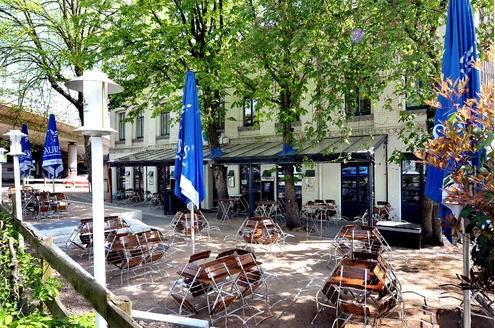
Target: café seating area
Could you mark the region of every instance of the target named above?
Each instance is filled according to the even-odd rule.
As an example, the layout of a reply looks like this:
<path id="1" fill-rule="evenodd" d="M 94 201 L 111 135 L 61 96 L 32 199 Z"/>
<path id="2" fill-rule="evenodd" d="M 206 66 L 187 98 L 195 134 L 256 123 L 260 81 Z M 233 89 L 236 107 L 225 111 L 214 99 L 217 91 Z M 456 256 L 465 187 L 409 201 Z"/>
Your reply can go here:
<path id="1" fill-rule="evenodd" d="M 105 256 L 106 262 L 112 266 L 117 272 L 120 277 L 120 283 L 124 284 L 124 277 L 128 284 L 130 279 L 135 276 L 144 276 L 153 282 L 153 274 L 160 276 L 163 272 L 163 268 L 169 264 L 164 257 L 177 249 L 171 246 L 172 239 L 167 237 L 160 231 L 151 227 L 137 231 L 133 231 L 130 225 L 123 219 L 116 215 L 104 216 Z M 75 228 L 66 242 L 66 247 L 68 251 L 80 250 L 84 251 L 80 255 L 92 256 L 93 242 L 93 222 L 92 218 L 86 218 L 79 221 L 79 225 Z"/>
<path id="2" fill-rule="evenodd" d="M 60 192 L 52 193 L 34 189 L 29 186 L 25 186 L 21 191 L 21 197 L 22 211 L 24 216 L 29 216 L 37 220 L 40 220 L 44 218 L 60 217 L 68 213 L 70 214 L 70 203 L 65 194 Z M 15 189 L 10 187 L 9 191 L 10 197 L 15 197 Z"/>
<path id="3" fill-rule="evenodd" d="M 312 324 L 316 319 L 318 314 L 327 309 L 335 312 L 335 318 L 331 327 L 351 323 L 363 325 L 379 326 L 380 319 L 393 318 L 399 321 L 399 325 L 405 324 L 403 309 L 402 288 L 391 264 L 386 259 L 386 253 L 391 251 L 390 247 L 382 237 L 377 229 L 373 227 L 363 227 L 356 225 L 348 225 L 342 227 L 340 231 L 335 237 L 330 248 L 330 258 L 327 264 L 330 269 L 330 273 L 323 286 L 315 295 L 316 311 Z"/>
<path id="4" fill-rule="evenodd" d="M 268 291 L 267 275 L 261 267 L 261 263 L 252 252 L 241 249 L 229 249 L 218 254 L 215 258 L 211 258 L 211 250 L 196 253 L 190 256 L 189 260 L 178 273 L 178 278 L 174 283 L 169 293 L 177 307 L 171 310 L 180 315 L 194 315 L 206 310 L 212 324 L 222 319 L 226 327 L 228 319 L 234 317 L 241 321 L 243 325 L 252 320 L 257 324 L 260 322 L 258 317 L 263 314 L 271 317 L 270 305 Z"/>
<path id="5" fill-rule="evenodd" d="M 305 224 L 306 231 L 308 236 L 314 233 L 319 233 L 320 237 L 324 236 L 323 235 L 323 229 L 324 225 L 329 226 L 332 222 L 337 221 L 348 221 L 352 222 L 353 221 L 346 217 L 341 215 L 338 207 L 334 199 L 322 200 L 318 200 L 310 201 L 303 205 L 300 212 L 301 221 Z"/>
<path id="6" fill-rule="evenodd" d="M 73 231 L 66 243 L 67 248 L 75 246 L 81 249 L 90 249 L 93 245 L 93 218 L 84 218 L 86 219 L 81 219 L 79 225 Z M 118 216 L 113 215 L 104 217 L 104 232 L 106 237 L 112 232 L 127 232 L 130 227 L 123 219 Z"/>
<path id="7" fill-rule="evenodd" d="M 257 246 L 264 249 L 270 254 L 272 246 L 278 246 L 279 248 L 283 247 L 288 237 L 293 237 L 293 235 L 284 232 L 278 224 L 272 219 L 268 217 L 258 216 L 246 218 L 240 226 L 235 236 L 235 239 L 240 247 L 248 248 L 252 249 Z"/>
<path id="8" fill-rule="evenodd" d="M 185 238 L 183 239 L 189 240 L 192 231 L 191 220 L 191 212 L 187 210 L 181 210 L 176 213 L 170 223 L 168 227 L 174 237 Z M 194 231 L 195 235 L 202 235 L 205 233 L 209 238 L 210 234 L 210 230 L 217 230 L 220 228 L 211 226 L 206 218 L 203 213 L 199 210 L 194 210 Z"/>
<path id="9" fill-rule="evenodd" d="M 105 242 L 106 252 L 106 262 L 116 267 L 120 275 L 121 284 L 123 284 L 124 273 L 128 284 L 131 273 L 135 276 L 146 275 L 153 281 L 153 274 L 162 275 L 162 262 L 166 263 L 165 258 L 170 246 L 167 240 L 159 230 L 151 229 L 146 231 L 142 231 L 138 233 L 132 233 L 129 231 L 123 232 L 111 231 L 107 237 Z"/>

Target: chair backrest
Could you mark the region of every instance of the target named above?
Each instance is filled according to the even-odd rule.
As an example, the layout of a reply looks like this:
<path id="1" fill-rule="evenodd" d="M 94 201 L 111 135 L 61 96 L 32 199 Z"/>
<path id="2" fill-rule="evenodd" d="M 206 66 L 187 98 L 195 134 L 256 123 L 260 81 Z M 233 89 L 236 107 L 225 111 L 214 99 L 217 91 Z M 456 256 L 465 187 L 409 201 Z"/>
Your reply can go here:
<path id="1" fill-rule="evenodd" d="M 139 236 L 135 234 L 126 234 L 128 235 L 121 236 L 120 239 L 125 249 L 130 250 L 134 250 L 142 248 L 139 240 Z"/>
<path id="2" fill-rule="evenodd" d="M 114 218 L 107 220 L 104 221 L 104 230 L 107 231 L 112 230 L 116 230 L 120 229 L 124 227 L 120 219 L 121 218 L 115 217 Z"/>
<path id="3" fill-rule="evenodd" d="M 252 253 L 247 250 L 238 248 L 232 248 L 234 249 L 229 249 L 218 254 L 216 258 L 217 259 L 223 258 L 232 255 L 241 255 L 250 253 Z"/>
<path id="4" fill-rule="evenodd" d="M 325 296 L 332 304 L 336 304 L 338 300 L 338 291 L 336 287 L 332 283 L 328 282 L 326 282 L 322 289 L 322 292 Z"/>
<path id="5" fill-rule="evenodd" d="M 156 230 L 151 230 L 143 232 L 144 237 L 145 237 L 148 244 L 153 244 L 162 243 L 163 241 L 162 235 L 160 231 Z"/>
<path id="6" fill-rule="evenodd" d="M 55 193 L 55 197 L 57 201 L 62 201 L 67 200 L 67 198 L 65 194 L 63 193 Z"/>
<path id="7" fill-rule="evenodd" d="M 209 258 L 210 254 L 211 254 L 211 250 L 208 250 L 199 252 L 196 253 L 191 255 L 189 259 L 189 263 L 195 262 L 200 260 Z"/>
<path id="8" fill-rule="evenodd" d="M 370 251 L 372 252 L 360 251 L 354 251 L 353 254 L 352 253 L 354 259 L 358 259 L 373 260 L 377 260 L 377 259 L 379 255 L 377 252 Z"/>
<path id="9" fill-rule="evenodd" d="M 370 315 L 370 309 L 365 305 L 367 304 L 360 303 L 356 303 L 348 301 L 342 301 L 342 299 L 339 303 L 339 308 L 340 308 L 342 312 L 349 314 L 356 315 L 361 317 L 368 318 Z"/>
<path id="10" fill-rule="evenodd" d="M 254 267 L 258 267 L 258 265 L 255 258 L 253 254 L 248 252 L 248 253 L 243 254 L 236 257 L 236 261 L 237 261 L 239 267 L 246 271 L 250 270 Z"/>
<path id="11" fill-rule="evenodd" d="M 41 201 L 49 201 L 50 199 L 49 193 L 47 192 L 43 192 L 39 194 L 38 195 L 38 200 Z"/>
<path id="12" fill-rule="evenodd" d="M 206 267 L 205 269 L 206 271 L 208 276 L 212 281 L 214 283 L 223 279 L 230 274 L 225 264 L 226 263 L 218 263 L 213 265 Z"/>

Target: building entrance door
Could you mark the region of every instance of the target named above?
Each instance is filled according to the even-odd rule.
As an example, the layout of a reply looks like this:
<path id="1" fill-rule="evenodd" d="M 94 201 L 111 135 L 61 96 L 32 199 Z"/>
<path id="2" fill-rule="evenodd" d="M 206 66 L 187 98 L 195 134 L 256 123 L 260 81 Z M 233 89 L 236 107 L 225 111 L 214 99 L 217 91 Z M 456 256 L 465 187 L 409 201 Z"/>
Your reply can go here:
<path id="1" fill-rule="evenodd" d="M 341 179 L 342 183 L 341 187 L 342 199 L 342 215 L 351 218 L 362 215 L 367 210 L 369 203 L 368 180 L 369 182 L 368 167 L 368 163 L 348 163 L 342 164 L 341 175 L 342 173 Z"/>
<path id="2" fill-rule="evenodd" d="M 413 223 L 421 223 L 421 216 L 423 200 L 425 177 L 425 169 L 424 165 L 411 159 L 402 160 L 401 167 L 401 219 Z"/>

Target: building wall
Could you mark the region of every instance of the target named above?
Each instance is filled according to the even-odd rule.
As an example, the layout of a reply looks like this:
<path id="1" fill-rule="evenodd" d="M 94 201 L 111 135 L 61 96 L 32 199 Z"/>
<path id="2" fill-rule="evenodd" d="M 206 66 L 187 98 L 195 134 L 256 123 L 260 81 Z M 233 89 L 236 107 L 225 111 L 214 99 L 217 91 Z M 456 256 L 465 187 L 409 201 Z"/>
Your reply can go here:
<path id="1" fill-rule="evenodd" d="M 400 112 L 405 108 L 403 99 L 393 96 L 393 84 L 386 88 L 381 98 L 372 105 L 372 115 L 356 117 L 347 121 L 348 126 L 353 128 L 353 135 L 374 135 L 383 134 L 388 136 L 386 144 L 375 150 L 375 170 L 374 174 L 375 192 L 375 199 L 390 202 L 395 213 L 399 218 L 401 205 L 400 192 L 400 166 L 387 161 L 394 149 L 405 150 L 405 146 L 399 138 L 399 133 L 403 127 L 399 122 Z M 145 114 L 143 139 L 138 141 L 135 137 L 135 124 L 126 123 L 126 142 L 118 142 L 118 135 L 112 136 L 111 143 L 110 160 L 132 153 L 176 144 L 178 132 L 178 124 L 172 125 L 170 129 L 170 136 L 165 138 L 159 136 L 159 115 L 152 119 L 151 112 L 146 110 Z M 302 182 L 303 198 L 303 204 L 309 200 L 320 199 L 334 199 L 339 205 L 341 196 L 341 163 L 316 163 L 314 168 L 316 177 L 304 177 Z M 235 120 L 226 119 L 223 142 L 237 143 L 271 141 L 281 141 L 281 137 L 276 135 L 276 125 L 272 122 L 261 122 L 259 127 L 243 127 L 243 109 L 239 107 L 229 106 L 233 102 L 232 98 L 227 97 L 226 102 L 228 110 L 226 116 Z M 205 165 L 205 178 L 207 193 L 207 197 L 203 205 L 206 209 L 213 205 L 213 180 L 210 166 Z M 227 172 L 234 171 L 234 180 L 231 186 L 227 180 L 228 195 L 235 195 L 240 193 L 240 174 L 238 165 L 227 165 Z M 315 114 L 314 109 L 309 103 L 309 96 L 303 102 L 309 112 L 303 116 L 301 124 L 295 126 L 295 131 L 302 131 L 307 122 L 311 122 Z M 417 129 L 425 129 L 426 111 L 415 111 Z M 126 180 L 126 188 L 132 188 L 133 178 L 133 172 L 132 168 L 125 168 L 132 173 Z M 156 178 L 153 184 L 149 180 L 144 189 L 157 192 Z M 117 111 L 111 111 L 111 121 L 118 130 Z M 388 98 L 392 98 L 392 111 L 384 107 Z M 337 136 L 339 129 L 335 127 L 329 133 L 328 137 Z M 273 167 L 273 165 L 262 165 L 260 173 Z M 170 122 L 177 122 L 176 113 L 171 113 Z M 156 168 L 149 167 L 144 170 L 153 171 L 156 177 Z M 271 109 L 274 118 L 278 109 Z M 116 185 L 116 176 L 112 180 Z M 277 195 L 276 184 L 274 194 Z M 116 170 L 111 170 L 114 175 Z"/>

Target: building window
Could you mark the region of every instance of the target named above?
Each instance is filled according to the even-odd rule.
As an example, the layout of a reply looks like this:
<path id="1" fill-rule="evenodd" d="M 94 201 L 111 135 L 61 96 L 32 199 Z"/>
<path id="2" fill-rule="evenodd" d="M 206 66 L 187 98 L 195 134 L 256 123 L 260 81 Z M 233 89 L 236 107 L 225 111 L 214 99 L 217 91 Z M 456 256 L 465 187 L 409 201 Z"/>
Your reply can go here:
<path id="1" fill-rule="evenodd" d="M 119 141 L 125 141 L 125 113 L 123 112 L 119 113 L 118 114 L 118 127 Z"/>
<path id="2" fill-rule="evenodd" d="M 125 187 L 125 167 L 117 167 L 116 171 L 117 173 L 117 191 L 123 194 L 126 188 Z"/>
<path id="3" fill-rule="evenodd" d="M 144 118 L 143 113 L 142 111 L 136 119 L 136 139 L 143 139 L 144 131 Z"/>
<path id="4" fill-rule="evenodd" d="M 243 125 L 246 126 L 251 126 L 254 124 L 256 116 L 256 111 L 257 101 L 256 99 L 254 100 L 250 98 L 245 98 L 244 101 L 244 112 Z"/>
<path id="5" fill-rule="evenodd" d="M 217 130 L 217 131 L 221 132 L 225 130 L 225 103 L 224 98 L 222 95 L 220 101 L 216 114 L 215 123 Z"/>
<path id="6" fill-rule="evenodd" d="M 345 110 L 346 114 L 350 117 L 356 116 L 371 115 L 371 101 L 366 92 L 360 88 L 356 87 L 348 92 L 345 97 Z"/>
<path id="7" fill-rule="evenodd" d="M 170 127 L 169 125 L 170 113 L 165 111 L 162 111 L 160 114 L 160 136 L 169 136 L 170 134 Z"/>
<path id="8" fill-rule="evenodd" d="M 421 93 L 421 89 L 425 86 L 421 79 L 414 79 L 411 75 L 406 74 L 405 79 L 406 86 L 405 101 L 406 110 L 414 110 L 427 109 L 427 106 Z"/>
<path id="9" fill-rule="evenodd" d="M 134 167 L 134 188 L 133 188 L 135 192 L 144 192 L 144 182 L 143 177 L 144 167 L 140 166 L 136 167 Z"/>

